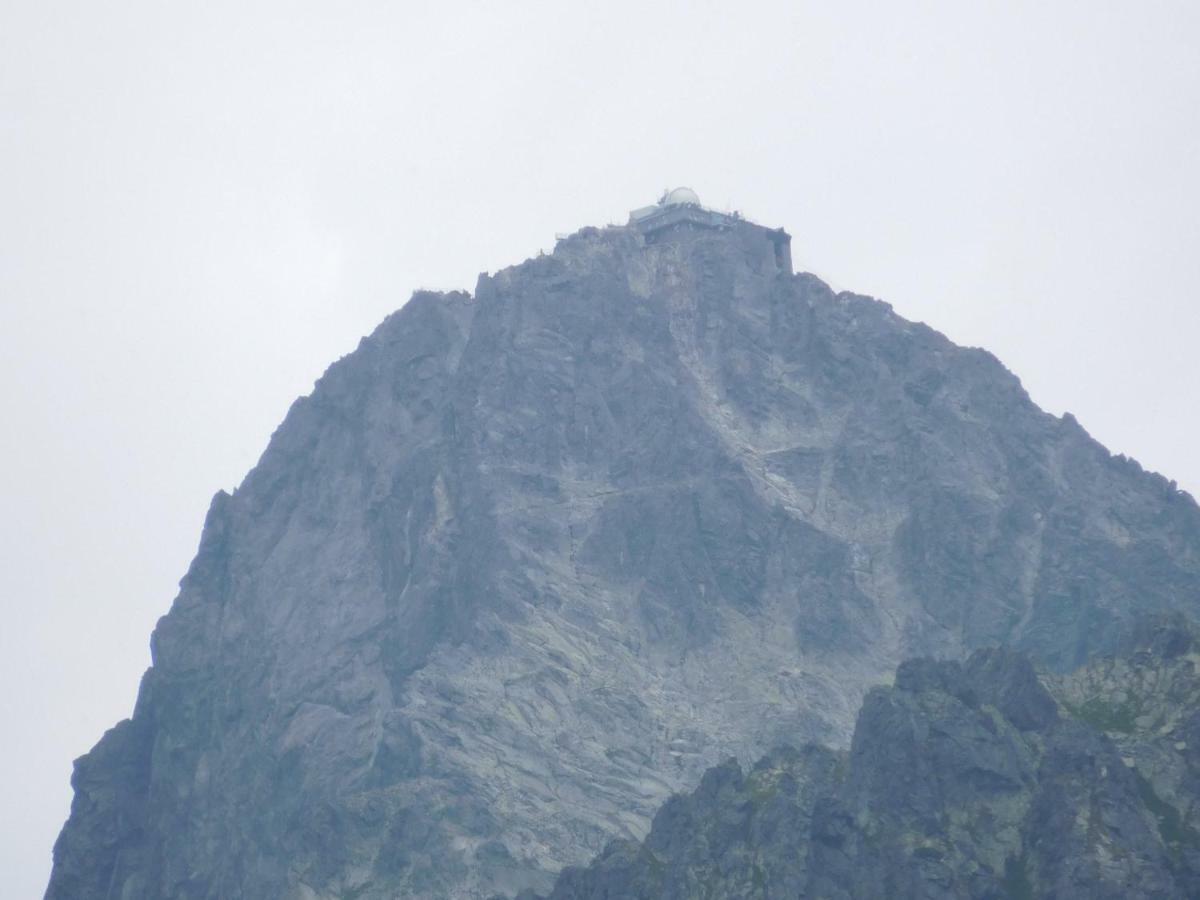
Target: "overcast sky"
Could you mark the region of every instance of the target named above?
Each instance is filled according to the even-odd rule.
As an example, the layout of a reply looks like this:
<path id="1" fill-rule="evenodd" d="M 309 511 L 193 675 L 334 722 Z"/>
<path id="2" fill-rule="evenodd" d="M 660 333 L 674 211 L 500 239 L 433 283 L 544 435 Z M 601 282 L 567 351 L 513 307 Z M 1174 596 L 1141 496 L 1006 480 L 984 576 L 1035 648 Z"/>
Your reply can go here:
<path id="1" fill-rule="evenodd" d="M 1096 438 L 1200 494 L 1200 359 L 1200 5 L 1193 2 L 701 3 L 108 2 L 6 1 L 0 5 L 0 594 L 5 619 L 0 634 L 0 862 L 6 897 L 39 897 L 48 875 L 52 842 L 70 806 L 70 763 L 131 709 L 155 619 L 166 611 L 193 552 L 211 493 L 240 482 L 294 398 L 417 287 L 473 289 L 476 277 L 552 247 L 555 233 L 623 219 L 671 185 L 690 184 L 706 202 L 791 231 L 796 265 L 1001 357 L 1046 410 L 1073 412 Z"/>

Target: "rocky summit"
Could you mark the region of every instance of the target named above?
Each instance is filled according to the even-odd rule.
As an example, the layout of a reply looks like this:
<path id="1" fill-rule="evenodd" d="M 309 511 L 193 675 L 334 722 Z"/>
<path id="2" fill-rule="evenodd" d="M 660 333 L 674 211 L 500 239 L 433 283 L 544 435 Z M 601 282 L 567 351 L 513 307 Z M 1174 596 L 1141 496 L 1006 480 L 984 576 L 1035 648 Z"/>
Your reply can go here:
<path id="1" fill-rule="evenodd" d="M 863 696 L 910 656 L 961 658 L 973 648 L 1007 644 L 1060 673 L 1122 645 L 1146 610 L 1200 611 L 1200 509 L 1172 483 L 1099 446 L 1074 419 L 1042 413 L 998 360 L 898 316 L 884 302 L 832 290 L 813 275 L 793 273 L 779 233 L 738 220 L 650 209 L 643 225 L 583 229 L 546 254 L 479 280 L 475 293 L 418 293 L 294 405 L 242 485 L 213 499 L 195 559 L 169 612 L 158 624 L 132 719 L 117 724 L 75 767 L 72 813 L 53 851 L 52 900 L 175 898 L 476 898 L 551 890 L 563 866 L 584 864 L 615 838 L 638 842 L 669 795 L 695 789 L 706 769 L 730 757 L 750 762 L 781 742 L 847 746 Z M 971 740 L 991 740 L 990 721 L 1014 746 L 974 775 L 998 798 L 987 821 L 1019 828 L 1004 793 L 1050 759 L 1069 798 L 1086 762 L 1047 748 L 1025 752 L 1021 716 L 995 720 L 940 688 L 929 702 L 953 704 Z M 864 716 L 887 724 L 927 694 L 897 689 L 869 695 Z M 852 860 L 865 837 L 831 810 L 826 845 Z M 835 765 L 829 751 L 811 750 L 776 766 L 820 773 Z M 1114 754 L 1085 765 L 1105 766 L 1124 803 L 1132 776 Z M 903 670 L 901 681 L 956 678 L 934 665 Z M 851 758 L 891 750 L 865 747 L 861 721 Z M 840 800 L 858 810 L 881 782 Z M 902 777 L 900 757 L 871 771 Z M 1002 834 L 985 858 L 1001 866 Z M 1184 777 L 1163 762 L 1162 784 Z M 1044 731 L 1040 699 L 1029 728 Z"/>
<path id="2" fill-rule="evenodd" d="M 690 900 L 694 898 L 827 898 L 831 900 L 1018 900 L 1035 897 L 1087 900 L 1200 897 L 1200 646 L 1187 624 L 1161 620 L 1141 634 L 1127 655 L 1101 659 L 1066 678 L 1038 677 L 1028 659 L 1004 650 L 978 650 L 964 663 L 923 659 L 903 663 L 892 687 L 875 688 L 867 695 L 849 752 L 838 753 L 817 745 L 776 750 L 745 773 L 734 759 L 708 771 L 694 794 L 675 797 L 661 809 L 645 842 L 614 841 L 586 870 L 569 869 L 561 876 L 551 900 Z"/>

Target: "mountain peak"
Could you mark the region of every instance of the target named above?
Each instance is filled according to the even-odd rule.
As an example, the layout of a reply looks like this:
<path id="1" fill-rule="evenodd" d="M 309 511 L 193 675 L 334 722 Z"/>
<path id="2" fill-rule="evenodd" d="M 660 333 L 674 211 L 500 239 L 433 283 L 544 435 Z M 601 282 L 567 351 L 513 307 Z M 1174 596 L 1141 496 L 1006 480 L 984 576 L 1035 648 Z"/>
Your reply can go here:
<path id="1" fill-rule="evenodd" d="M 242 486 L 213 505 L 197 559 L 158 629 L 135 714 L 79 763 L 72 815 L 57 845 L 49 897 L 478 897 L 550 888 L 563 865 L 583 863 L 614 838 L 641 839 L 661 802 L 725 758 L 753 759 L 781 741 L 820 740 L 846 747 L 862 696 L 910 655 L 954 656 L 999 642 L 1025 649 L 1045 665 L 1067 670 L 1094 651 L 1115 648 L 1144 609 L 1195 609 L 1200 592 L 1200 511 L 1087 437 L 1034 407 L 1013 375 L 984 351 L 964 349 L 869 297 L 834 293 L 815 276 L 791 273 L 788 235 L 688 202 L 663 204 L 627 225 L 579 230 L 547 254 L 480 279 L 475 294 L 418 294 L 296 402 Z"/>

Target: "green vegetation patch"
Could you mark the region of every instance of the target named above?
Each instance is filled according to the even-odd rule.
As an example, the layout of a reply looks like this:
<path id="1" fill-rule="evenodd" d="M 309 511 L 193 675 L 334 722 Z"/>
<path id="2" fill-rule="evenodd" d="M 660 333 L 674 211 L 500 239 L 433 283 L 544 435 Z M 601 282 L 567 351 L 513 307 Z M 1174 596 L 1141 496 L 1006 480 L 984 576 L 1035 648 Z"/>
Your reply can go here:
<path id="1" fill-rule="evenodd" d="M 1105 732 L 1133 733 L 1137 717 L 1141 714 L 1140 706 L 1130 702 L 1119 704 L 1108 703 L 1097 698 L 1092 698 L 1077 706 L 1069 703 L 1063 704 L 1072 717 Z"/>
<path id="2" fill-rule="evenodd" d="M 781 771 L 776 769 L 752 773 L 748 780 L 748 790 L 751 801 L 755 809 L 759 809 L 776 796 L 778 792 L 781 779 L 785 774 Z"/>

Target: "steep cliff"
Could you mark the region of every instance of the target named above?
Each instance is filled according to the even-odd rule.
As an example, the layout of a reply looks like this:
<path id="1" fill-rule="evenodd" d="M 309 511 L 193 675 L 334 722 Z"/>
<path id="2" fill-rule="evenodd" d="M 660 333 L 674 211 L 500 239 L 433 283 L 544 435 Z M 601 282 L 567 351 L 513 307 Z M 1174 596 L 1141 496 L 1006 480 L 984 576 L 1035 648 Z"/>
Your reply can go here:
<path id="1" fill-rule="evenodd" d="M 76 766 L 73 812 L 57 844 L 48 898 L 478 897 L 551 887 L 562 865 L 583 863 L 614 837 L 641 839 L 658 805 L 727 756 L 750 760 L 783 741 L 847 742 L 863 693 L 905 658 L 1007 642 L 1062 670 L 1118 642 L 1139 610 L 1200 607 L 1200 511 L 1175 486 L 1098 446 L 1073 419 L 1043 414 L 996 359 L 896 316 L 887 305 L 781 269 L 773 246 L 755 230 L 683 230 L 649 246 L 634 228 L 585 229 L 546 255 L 480 280 L 474 295 L 418 293 L 296 403 L 239 489 L 215 496 L 196 557 L 168 614 L 160 621 L 132 720 L 118 725 Z"/>
<path id="2" fill-rule="evenodd" d="M 1167 626 L 1175 643 L 1141 642 L 1131 656 L 1100 660 L 1065 679 L 1046 678 L 1055 692 L 1083 702 L 1056 701 L 1025 658 L 1007 651 L 976 651 L 965 663 L 918 660 L 901 665 L 893 687 L 873 689 L 866 697 L 849 753 L 842 755 L 820 747 L 776 751 L 745 774 L 733 760 L 709 771 L 693 795 L 675 797 L 661 809 L 644 843 L 614 842 L 588 869 L 563 872 L 551 900 L 688 900 L 702 897 L 755 899 L 815 897 L 831 900 L 1052 897 L 1067 900 L 1200 897 L 1200 785 L 1194 739 L 1200 708 L 1195 701 L 1200 653 L 1186 629 Z M 1108 712 L 1132 701 L 1144 712 L 1130 720 Z"/>

